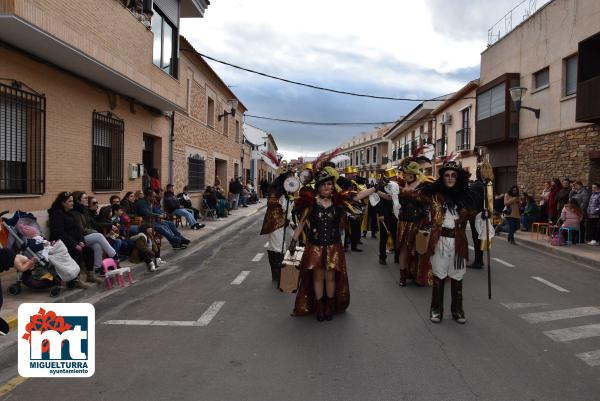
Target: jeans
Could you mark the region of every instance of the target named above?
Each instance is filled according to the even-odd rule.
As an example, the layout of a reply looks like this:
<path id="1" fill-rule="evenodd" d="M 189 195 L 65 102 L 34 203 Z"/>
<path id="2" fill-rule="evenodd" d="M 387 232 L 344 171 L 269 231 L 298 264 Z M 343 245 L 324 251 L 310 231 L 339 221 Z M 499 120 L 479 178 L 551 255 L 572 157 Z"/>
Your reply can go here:
<path id="1" fill-rule="evenodd" d="M 134 245 L 133 241 L 129 239 L 115 239 L 117 240 L 113 240 L 113 242 L 111 245 L 115 251 L 118 255 L 129 255 Z"/>
<path id="2" fill-rule="evenodd" d="M 240 194 L 230 194 L 231 209 L 233 210 L 238 208 L 239 202 Z"/>
<path id="3" fill-rule="evenodd" d="M 93 249 L 94 255 L 94 262 L 93 264 L 94 268 L 100 268 L 102 265 L 103 255 L 105 252 L 107 256 L 111 258 L 115 256 L 116 254 L 115 250 L 111 246 L 106 238 L 102 234 L 98 233 L 93 233 L 84 236 L 85 243 Z"/>
<path id="4" fill-rule="evenodd" d="M 199 223 L 197 221 L 189 210 L 182 208 L 173 211 L 173 215 L 179 216 L 185 218 L 188 223 L 191 227 L 192 227 Z"/>
<path id="5" fill-rule="evenodd" d="M 514 233 L 516 232 L 519 227 L 519 220 L 518 218 L 510 217 L 506 217 L 509 227 L 508 239 L 509 241 L 514 240 Z"/>
<path id="6" fill-rule="evenodd" d="M 527 215 L 522 215 L 521 218 L 521 224 L 525 229 L 525 231 L 529 231 L 530 229 L 531 224 L 537 220 Z"/>
<path id="7" fill-rule="evenodd" d="M 240 195 L 239 196 L 239 202 L 241 206 L 246 207 L 247 207 L 248 196 Z"/>
<path id="8" fill-rule="evenodd" d="M 171 245 L 178 245 L 182 243 L 183 236 L 181 234 L 177 229 L 174 223 L 170 221 L 163 221 L 154 225 L 154 230 L 167 239 Z"/>

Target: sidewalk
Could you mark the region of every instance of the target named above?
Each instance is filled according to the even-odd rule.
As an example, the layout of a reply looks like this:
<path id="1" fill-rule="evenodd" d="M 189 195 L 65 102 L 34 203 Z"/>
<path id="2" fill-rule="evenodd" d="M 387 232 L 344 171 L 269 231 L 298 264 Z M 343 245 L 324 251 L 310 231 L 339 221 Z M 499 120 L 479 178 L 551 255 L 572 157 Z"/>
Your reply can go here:
<path id="1" fill-rule="evenodd" d="M 539 235 L 539 239 L 536 239 L 537 234 L 528 232 L 517 231 L 515 234 L 515 239 L 518 244 L 532 248 L 542 252 L 553 254 L 585 264 L 597 267 L 600 267 L 600 246 L 593 246 L 585 244 L 579 244 L 568 246 L 551 246 L 549 237 L 544 235 Z M 502 233 L 501 235 L 505 240 L 506 234 Z"/>
<path id="2" fill-rule="evenodd" d="M 0 314 L 9 324 L 12 331 L 17 327 L 17 316 L 18 308 L 21 303 L 37 302 L 41 303 L 64 302 L 76 302 L 106 291 L 116 291 L 114 286 L 112 290 L 108 290 L 105 284 L 97 285 L 92 284 L 88 290 L 76 289 L 62 289 L 60 295 L 55 298 L 50 297 L 50 289 L 44 290 L 34 290 L 22 285 L 20 294 L 13 296 L 8 294 L 8 289 L 16 280 L 16 271 L 12 269 L 0 274 L 2 292 L 4 297 L 4 301 Z M 229 217 L 217 220 L 208 219 L 202 221 L 206 226 L 200 230 L 192 230 L 184 224 L 178 228 L 183 235 L 191 241 L 188 247 L 198 244 L 209 235 L 224 229 L 244 218 L 254 215 L 266 207 L 266 199 L 261 199 L 261 202 L 244 208 L 234 209 Z M 147 271 L 145 263 L 135 264 L 125 261 L 120 264 L 131 268 L 135 282 L 151 276 L 151 274 L 143 274 Z M 169 261 L 175 257 L 180 251 L 173 250 L 167 241 L 163 240 L 161 258 L 166 261 L 168 266 Z"/>

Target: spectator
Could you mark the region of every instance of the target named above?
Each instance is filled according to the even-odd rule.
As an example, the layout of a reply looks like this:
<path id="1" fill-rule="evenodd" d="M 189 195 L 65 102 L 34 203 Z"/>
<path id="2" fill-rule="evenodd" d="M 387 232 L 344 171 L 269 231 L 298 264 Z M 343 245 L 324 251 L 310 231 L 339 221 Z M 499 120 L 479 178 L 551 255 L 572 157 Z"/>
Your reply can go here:
<path id="1" fill-rule="evenodd" d="M 239 178 L 237 178 L 236 181 L 239 186 L 240 191 L 239 198 L 239 204 L 243 207 L 248 207 L 247 203 L 249 198 L 250 194 L 246 187 L 242 185 Z"/>
<path id="2" fill-rule="evenodd" d="M 578 180 L 573 183 L 573 188 L 570 193 L 570 198 L 575 199 L 578 203 L 579 207 L 583 210 L 587 210 L 587 208 L 589 201 L 590 195 L 587 189 L 584 187 L 582 182 Z"/>
<path id="3" fill-rule="evenodd" d="M 215 176 L 214 185 L 216 187 L 220 187 L 221 185 L 221 181 L 219 177 L 217 176 Z"/>
<path id="4" fill-rule="evenodd" d="M 581 222 L 583 218 L 583 212 L 575 199 L 569 199 L 561 211 L 560 221 L 562 224 L 559 226 L 562 228 L 570 228 L 578 230 L 578 237 L 580 234 L 580 230 Z"/>
<path id="5" fill-rule="evenodd" d="M 133 263 L 145 262 L 149 271 L 155 271 L 158 265 L 160 265 L 164 263 L 160 257 L 160 249 L 153 240 L 154 236 L 152 226 L 144 223 L 140 228 L 140 232 L 131 238 L 134 244 L 130 257 L 130 261 Z"/>
<path id="6" fill-rule="evenodd" d="M 199 221 L 200 215 L 200 213 L 198 209 L 193 207 L 191 198 L 188 193 L 188 186 L 184 186 L 183 191 L 177 195 L 177 197 L 181 205 L 185 208 L 189 210 L 193 213 L 195 219 Z"/>
<path id="7" fill-rule="evenodd" d="M 183 237 L 172 222 L 168 221 L 163 221 L 159 209 L 158 213 L 151 208 L 155 200 L 155 194 L 153 190 L 147 189 L 143 197 L 136 202 L 136 214 L 143 218 L 144 223 L 151 225 L 153 225 L 153 230 L 166 238 L 174 249 L 183 249 L 190 241 Z"/>
<path id="8" fill-rule="evenodd" d="M 113 206 L 120 208 L 120 205 L 109 206 L 107 205 L 100 209 L 97 220 L 103 223 L 104 228 L 105 227 L 110 224 L 111 229 L 103 228 L 102 233 L 115 251 L 120 259 L 126 257 L 130 254 L 133 243 L 120 234 L 120 225 L 117 221 L 113 220 Z"/>
<path id="9" fill-rule="evenodd" d="M 110 205 L 119 204 L 120 202 L 120 197 L 117 195 L 112 195 L 109 199 L 109 203 Z"/>
<path id="10" fill-rule="evenodd" d="M 504 203 L 505 207 L 504 211 L 506 216 L 506 219 L 509 225 L 508 242 L 514 245 L 516 245 L 514 238 L 514 234 L 518 228 L 520 219 L 519 204 L 519 188 L 515 185 L 505 194 L 504 199 Z"/>
<path id="11" fill-rule="evenodd" d="M 203 196 L 209 208 L 217 210 L 217 217 L 222 218 L 227 217 L 226 208 L 226 203 L 224 197 L 218 192 L 214 191 L 212 187 L 208 186 L 205 190 Z M 218 198 L 220 194 L 221 198 Z"/>
<path id="12" fill-rule="evenodd" d="M 229 199 L 231 206 L 229 207 L 233 210 L 234 210 L 238 208 L 241 191 L 241 186 L 237 180 L 237 176 L 236 178 L 232 178 L 229 184 Z"/>
<path id="13" fill-rule="evenodd" d="M 142 177 L 142 191 L 138 191 L 138 192 L 142 192 L 151 187 L 151 178 L 147 170 L 145 168 Z M 136 199 L 137 201 L 137 196 Z"/>
<path id="14" fill-rule="evenodd" d="M 136 201 L 135 194 L 132 192 L 127 192 L 123 198 L 122 198 L 120 203 L 122 207 L 125 214 L 130 218 L 136 217 L 135 216 L 135 199 Z"/>
<path id="15" fill-rule="evenodd" d="M 140 199 L 144 197 L 144 189 L 143 191 L 137 190 L 134 195 L 134 203 L 138 201 Z"/>
<path id="16" fill-rule="evenodd" d="M 544 188 L 540 196 L 540 200 L 539 204 L 541 213 L 541 218 L 546 221 L 548 220 L 548 199 L 550 195 L 551 192 L 552 182 L 548 181 L 545 184 Z"/>
<path id="17" fill-rule="evenodd" d="M 82 228 L 77 218 L 72 212 L 74 205 L 73 195 L 69 192 L 61 192 L 57 197 L 48 211 L 49 218 L 50 240 L 55 241 L 61 240 L 67 248 L 70 255 L 80 267 L 82 271 L 86 271 L 85 277 L 85 281 L 92 282 L 98 282 L 95 276 L 93 268 L 93 264 L 88 262 L 93 256 L 93 250 L 85 244 L 85 240 L 82 232 Z M 85 289 L 90 287 L 77 278 L 72 283 L 75 287 Z"/>
<path id="18" fill-rule="evenodd" d="M 98 203 L 95 198 L 89 198 L 85 192 L 77 191 L 72 194 L 75 201 L 72 213 L 76 218 L 79 223 L 84 240 L 86 245 L 90 247 L 93 251 L 93 266 L 96 271 L 101 271 L 103 256 L 104 254 L 113 259 L 116 255 L 115 251 L 108 242 L 104 235 L 99 232 L 113 229 L 112 224 L 105 222 L 99 221 L 97 217 L 96 211 L 98 207 Z M 97 277 L 94 282 L 99 284 L 103 281 Z M 86 207 L 87 204 L 91 207 Z"/>
<path id="19" fill-rule="evenodd" d="M 593 183 L 591 187 L 592 192 L 589 201 L 586 214 L 587 219 L 586 230 L 587 235 L 590 240 L 588 243 L 590 245 L 600 245 L 600 187 L 599 183 Z"/>
<path id="20" fill-rule="evenodd" d="M 260 183 L 261 197 L 263 198 L 267 198 L 268 194 L 269 184 L 267 180 L 266 179 L 262 179 Z"/>
<path id="21" fill-rule="evenodd" d="M 557 196 L 559 191 L 563 189 L 563 188 L 560 182 L 557 178 L 554 178 L 548 197 L 547 210 L 548 217 L 548 221 L 552 223 L 556 223 L 557 221 L 559 212 L 557 204 Z"/>
<path id="22" fill-rule="evenodd" d="M 565 205 L 568 203 L 570 194 L 572 189 L 571 187 L 572 183 L 569 179 L 564 179 L 562 182 L 562 188 L 558 192 L 556 196 L 556 200 L 557 214 L 560 215 Z"/>
<path id="23" fill-rule="evenodd" d="M 160 182 L 158 169 L 154 168 L 149 169 L 150 183 L 150 188 L 154 190 L 155 192 L 159 192 L 157 191 L 162 188 L 161 182 Z"/>
<path id="24" fill-rule="evenodd" d="M 521 217 L 521 222 L 524 231 L 529 231 L 530 227 L 532 223 L 538 221 L 540 218 L 540 209 L 532 196 L 527 196 L 526 204 L 523 213 Z"/>
<path id="25" fill-rule="evenodd" d="M 197 230 L 203 228 L 204 224 L 199 224 L 194 217 L 191 212 L 184 208 L 176 197 L 173 191 L 173 185 L 169 184 L 165 193 L 164 197 L 163 206 L 166 213 L 169 214 L 185 218 L 191 228 L 192 229 Z"/>

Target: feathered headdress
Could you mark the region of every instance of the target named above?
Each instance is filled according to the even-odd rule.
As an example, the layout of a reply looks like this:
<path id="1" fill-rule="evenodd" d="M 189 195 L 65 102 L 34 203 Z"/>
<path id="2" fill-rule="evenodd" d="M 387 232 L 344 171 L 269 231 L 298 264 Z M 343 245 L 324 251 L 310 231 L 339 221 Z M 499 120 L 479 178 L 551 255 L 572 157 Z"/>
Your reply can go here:
<path id="1" fill-rule="evenodd" d="M 342 149 L 341 148 L 337 148 L 330 152 L 331 153 L 324 152 L 319 155 L 313 163 L 313 169 L 316 171 L 320 170 L 325 167 L 327 163 L 328 163 L 336 156 L 340 153 Z"/>

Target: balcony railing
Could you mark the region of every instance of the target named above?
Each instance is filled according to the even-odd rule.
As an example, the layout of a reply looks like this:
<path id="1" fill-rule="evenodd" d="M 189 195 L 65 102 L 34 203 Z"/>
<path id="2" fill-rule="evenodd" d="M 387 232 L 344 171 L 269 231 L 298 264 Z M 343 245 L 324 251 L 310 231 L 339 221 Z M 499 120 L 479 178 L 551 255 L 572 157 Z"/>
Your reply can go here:
<path id="1" fill-rule="evenodd" d="M 437 157 L 447 156 L 447 137 L 445 137 L 440 139 L 436 140 L 435 149 L 435 153 Z"/>
<path id="2" fill-rule="evenodd" d="M 410 156 L 410 143 L 408 143 L 404 145 L 403 157 L 405 158 Z"/>
<path id="3" fill-rule="evenodd" d="M 459 151 L 464 151 L 469 150 L 471 149 L 470 144 L 470 129 L 468 128 L 464 128 L 462 129 L 457 131 L 456 134 L 456 150 Z"/>

